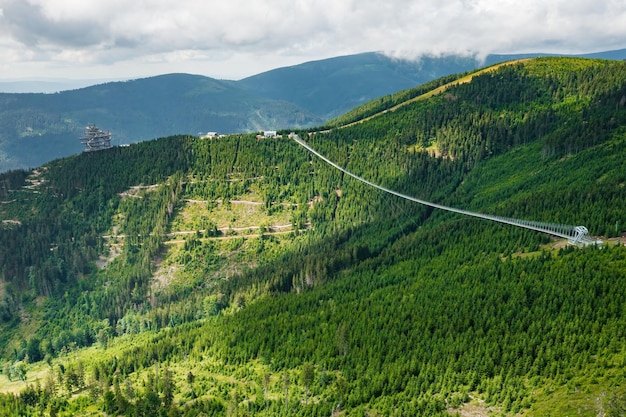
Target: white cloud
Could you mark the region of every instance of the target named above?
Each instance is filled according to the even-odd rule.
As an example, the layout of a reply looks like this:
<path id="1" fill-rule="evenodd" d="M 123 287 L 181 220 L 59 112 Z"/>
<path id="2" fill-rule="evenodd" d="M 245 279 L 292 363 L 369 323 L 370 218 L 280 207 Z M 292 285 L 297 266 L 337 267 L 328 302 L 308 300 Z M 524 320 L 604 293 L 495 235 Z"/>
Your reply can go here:
<path id="1" fill-rule="evenodd" d="M 273 59 L 275 66 L 338 55 L 368 51 L 395 51 L 396 55 L 415 56 L 424 53 L 441 53 L 586 52 L 626 47 L 626 3 L 621 0 L 555 0 L 548 2 L 541 0 L 386 0 L 215 0 L 207 2 L 201 0 L 81 0 L 0 0 L 0 44 L 5 50 L 0 55 L 11 62 L 18 74 L 21 64 L 39 62 L 40 69 L 68 67 L 67 72 L 82 65 L 94 65 L 93 70 L 116 72 L 134 67 L 139 72 L 157 68 L 172 72 L 193 65 L 203 68 L 219 66 L 232 60 L 231 77 L 258 72 Z M 9 78 L 11 70 L 1 69 L 0 78 Z"/>

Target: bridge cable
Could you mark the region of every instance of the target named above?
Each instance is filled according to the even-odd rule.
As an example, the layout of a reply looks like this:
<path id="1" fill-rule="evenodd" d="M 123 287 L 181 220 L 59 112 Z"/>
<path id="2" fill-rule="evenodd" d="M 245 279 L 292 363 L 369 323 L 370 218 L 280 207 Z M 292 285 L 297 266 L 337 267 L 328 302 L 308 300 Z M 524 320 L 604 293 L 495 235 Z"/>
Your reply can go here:
<path id="1" fill-rule="evenodd" d="M 398 197 L 424 205 L 443 210 L 515 226 L 548 234 L 567 239 L 570 243 L 578 245 L 587 245 L 597 243 L 588 237 L 587 238 L 588 230 L 585 226 L 574 226 L 515 219 L 473 212 L 443 205 L 416 198 L 384 187 L 367 180 L 353 173 L 338 165 L 318 152 L 303 140 L 296 135 L 292 135 L 294 141 L 330 165 L 348 175 L 370 186 Z"/>

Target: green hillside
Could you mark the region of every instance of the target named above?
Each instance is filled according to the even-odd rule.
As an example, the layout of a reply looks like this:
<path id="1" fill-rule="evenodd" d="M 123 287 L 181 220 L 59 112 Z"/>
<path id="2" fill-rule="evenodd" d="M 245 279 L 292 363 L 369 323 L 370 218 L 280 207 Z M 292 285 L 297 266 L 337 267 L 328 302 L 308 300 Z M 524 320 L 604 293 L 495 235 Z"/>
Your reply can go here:
<path id="1" fill-rule="evenodd" d="M 113 133 L 114 144 L 126 144 L 176 134 L 197 134 L 209 131 L 229 134 L 255 131 L 316 126 L 356 106 L 377 97 L 420 84 L 450 73 L 462 72 L 480 65 L 475 58 L 458 56 L 424 57 L 418 62 L 390 58 L 378 52 L 327 59 L 269 71 L 238 81 L 218 80 L 203 76 L 186 74 L 170 74 L 123 82 L 115 82 L 51 94 L 0 94 L 0 173 L 12 169 L 38 166 L 53 159 L 78 153 L 83 150 L 78 140 L 87 124 L 93 123 Z"/>
<path id="2" fill-rule="evenodd" d="M 21 84 L 0 82 L 0 139 L 0 173 L 13 169 L 37 167 L 54 159 L 80 153 L 83 149 L 78 140 L 87 125 L 94 124 L 112 133 L 114 144 L 120 145 L 172 135 L 214 132 L 229 134 L 303 127 L 318 126 L 347 112 L 348 117 L 355 114 L 350 110 L 359 105 L 379 109 L 403 99 L 407 92 L 396 94 L 401 90 L 415 87 L 447 75 L 475 70 L 483 64 L 476 57 L 460 55 L 422 56 L 415 60 L 397 59 L 378 53 L 364 53 L 309 62 L 269 71 L 237 81 L 219 80 L 199 75 L 169 74 L 121 82 L 111 82 L 80 89 L 76 83 L 73 90 L 46 94 L 8 94 Z M 514 59 L 529 58 L 538 54 L 529 54 L 524 56 L 488 55 L 484 61 L 490 65 Z M 623 60 L 626 56 L 626 50 L 592 53 L 593 58 Z M 408 92 L 429 91 L 428 85 Z"/>
<path id="3" fill-rule="evenodd" d="M 567 58 L 542 58 L 505 65 L 475 74 L 463 84 L 445 78 L 403 95 L 405 105 L 375 111 L 377 103 L 346 118 L 363 122 L 319 133 L 298 132 L 312 147 L 357 175 L 398 192 L 454 207 L 514 218 L 587 226 L 604 245 L 579 248 L 539 233 L 432 209 L 388 195 L 350 178 L 309 153 L 286 136 L 261 140 L 250 134 L 208 140 L 182 135 L 56 160 L 32 172 L 12 171 L 0 175 L 0 391 L 0 415 L 185 416 L 214 415 L 304 416 L 507 415 L 623 415 L 626 404 L 626 74 L 625 63 Z"/>

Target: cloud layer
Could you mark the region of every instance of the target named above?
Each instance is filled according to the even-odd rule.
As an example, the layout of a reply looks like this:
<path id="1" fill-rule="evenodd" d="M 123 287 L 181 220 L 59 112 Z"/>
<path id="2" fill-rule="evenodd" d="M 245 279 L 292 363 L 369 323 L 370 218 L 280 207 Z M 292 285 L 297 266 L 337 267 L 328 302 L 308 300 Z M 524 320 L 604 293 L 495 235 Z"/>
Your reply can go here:
<path id="1" fill-rule="evenodd" d="M 46 0 L 0 0 L 0 78 L 8 78 L 30 71 L 73 72 L 89 69 L 121 77 L 117 72 L 134 70 L 138 72 L 164 68 L 189 72 L 189 68 L 207 69 L 213 67 L 232 74 L 231 78 L 257 72 L 265 67 L 271 67 L 325 57 L 376 50 L 392 52 L 403 56 L 416 56 L 423 53 L 558 52 L 567 53 L 626 48 L 626 3 L 622 0 L 551 0 L 386 0 L 214 0 L 207 2 L 200 0 Z"/>

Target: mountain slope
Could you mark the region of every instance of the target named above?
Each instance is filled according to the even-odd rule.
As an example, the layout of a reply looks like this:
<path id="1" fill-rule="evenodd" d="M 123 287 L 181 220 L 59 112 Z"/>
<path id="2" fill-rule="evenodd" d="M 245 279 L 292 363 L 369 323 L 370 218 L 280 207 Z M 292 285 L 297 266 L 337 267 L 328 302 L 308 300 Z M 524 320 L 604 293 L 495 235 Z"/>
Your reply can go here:
<path id="1" fill-rule="evenodd" d="M 241 80 L 240 83 L 268 97 L 292 102 L 327 120 L 338 116 L 373 99 L 421 85 L 444 76 L 463 73 L 502 62 L 543 56 L 547 54 L 533 53 L 520 55 L 506 54 L 490 54 L 482 61 L 474 56 L 449 55 L 435 56 L 424 55 L 415 60 L 396 59 L 380 53 L 371 52 L 310 62 L 299 65 L 272 70 Z M 619 60 L 626 60 L 626 49 L 579 55 L 577 57 Z"/>
<path id="2" fill-rule="evenodd" d="M 476 58 L 450 55 L 437 57 L 423 56 L 417 61 L 394 59 L 378 53 L 366 53 L 312 62 L 266 72 L 240 81 L 225 81 L 185 74 L 173 74 L 125 82 L 116 82 L 52 94 L 0 94 L 0 172 L 16 168 L 33 167 L 55 158 L 77 153 L 82 150 L 78 140 L 87 124 L 95 123 L 101 128 L 112 132 L 115 144 L 135 143 L 142 140 L 174 134 L 207 132 L 232 133 L 316 126 L 378 96 L 383 102 L 394 101 L 396 92 L 419 85 L 445 75 L 470 71 L 482 65 Z M 591 54 L 598 58 L 626 59 L 626 50 Z M 493 55 L 486 58 L 488 64 L 514 59 L 513 55 Z"/>
<path id="3" fill-rule="evenodd" d="M 278 126 L 306 126 L 320 122 L 320 119 L 290 103 L 264 98 L 250 91 L 240 88 L 234 82 L 214 80 L 206 77 L 183 74 L 171 74 L 162 76 L 124 82 L 115 82 L 54 94 L 0 94 L 0 133 L 0 170 L 28 166 L 36 166 L 51 159 L 80 152 L 82 148 L 78 140 L 86 124 L 95 123 L 100 127 L 113 133 L 114 143 L 119 144 L 130 143 L 157 137 L 183 133 L 196 134 L 209 131 L 228 132 L 255 131 L 274 128 Z"/>
<path id="4" fill-rule="evenodd" d="M 277 69 L 241 80 L 242 84 L 271 98 L 290 101 L 326 119 L 339 115 L 357 106 L 380 96 L 422 84 L 445 75 L 462 72 L 476 68 L 479 64 L 474 58 L 457 56 L 430 57 L 425 56 L 414 62 L 391 58 L 379 53 L 366 53 L 311 62 L 295 66 Z"/>
<path id="5" fill-rule="evenodd" d="M 214 131 L 221 133 L 234 133 L 320 125 L 329 118 L 376 97 L 419 84 L 445 74 L 461 72 L 479 65 L 474 59 L 453 56 L 438 58 L 425 57 L 419 62 L 394 60 L 376 52 L 314 62 L 268 72 L 236 82 L 216 80 L 207 77 L 184 74 L 173 74 L 124 82 L 115 82 L 53 94 L 0 94 L 0 135 L 0 172 L 15 168 L 36 166 L 49 160 L 83 151 L 78 140 L 85 125 L 92 123 L 113 133 L 114 143 L 121 144 L 174 134 Z"/>
<path id="6" fill-rule="evenodd" d="M 598 60 L 543 58 L 500 67 L 472 77 L 471 81 L 348 127 L 301 136 L 330 159 L 361 176 L 393 190 L 455 207 L 516 218 L 585 225 L 605 242 L 603 248 L 572 248 L 541 234 L 426 208 L 367 187 L 308 154 L 288 137 L 259 140 L 247 134 L 206 141 L 182 135 L 58 160 L 33 173 L 11 172 L 0 177 L 0 261 L 3 283 L 0 289 L 0 315 L 4 365 L 0 383 L 4 391 L 24 391 L 26 381 L 45 381 L 22 392 L 20 399 L 0 394 L 0 412 L 27 414 L 42 410 L 64 414 L 171 415 L 225 414 L 288 415 L 444 415 L 469 412 L 536 415 L 597 415 L 601 406 L 608 414 L 622 407 L 626 336 L 626 272 L 625 223 L 626 65 Z"/>

